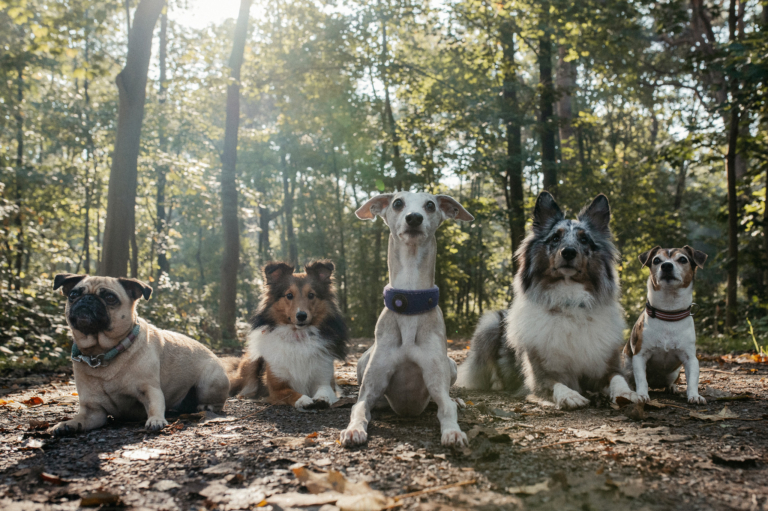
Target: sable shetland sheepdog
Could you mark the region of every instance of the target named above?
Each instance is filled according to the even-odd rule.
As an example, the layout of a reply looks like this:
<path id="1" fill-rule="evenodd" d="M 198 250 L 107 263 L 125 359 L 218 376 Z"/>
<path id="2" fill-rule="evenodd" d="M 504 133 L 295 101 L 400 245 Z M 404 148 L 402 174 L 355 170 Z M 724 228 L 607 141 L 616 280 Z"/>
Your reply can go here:
<path id="1" fill-rule="evenodd" d="M 530 391 L 543 398 L 553 400 L 559 408 L 572 409 L 587 406 L 590 401 L 580 393 L 585 390 L 605 392 L 614 400 L 619 396 L 636 403 L 639 397 L 630 390 L 621 371 L 621 354 L 624 326 L 623 311 L 619 303 L 619 283 L 615 266 L 619 259 L 609 226 L 610 210 L 607 198 L 601 194 L 579 213 L 577 220 L 567 220 L 550 193 L 542 192 L 537 199 L 532 228 L 516 254 L 520 265 L 514 281 L 515 298 L 509 311 L 492 312 L 481 318 L 471 343 L 471 351 L 465 363 L 460 367 L 457 385 L 482 390 Z"/>
<path id="2" fill-rule="evenodd" d="M 231 395 L 255 396 L 262 390 L 262 373 L 266 374 L 265 378 L 269 403 L 290 405 L 300 410 L 327 408 L 338 400 L 334 375 L 334 359 L 342 360 L 346 357 L 348 331 L 337 305 L 332 278 L 334 267 L 331 261 L 319 261 L 305 265 L 305 273 L 294 273 L 294 267 L 284 263 L 270 263 L 263 268 L 265 287 L 261 304 L 252 319 L 247 350 L 241 359 L 231 359 L 227 361 Z"/>

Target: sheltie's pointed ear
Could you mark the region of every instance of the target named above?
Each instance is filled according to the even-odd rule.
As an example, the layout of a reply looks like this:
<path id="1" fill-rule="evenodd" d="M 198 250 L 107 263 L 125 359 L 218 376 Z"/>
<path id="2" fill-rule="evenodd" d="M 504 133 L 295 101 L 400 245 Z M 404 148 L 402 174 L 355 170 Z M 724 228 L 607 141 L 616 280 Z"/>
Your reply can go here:
<path id="1" fill-rule="evenodd" d="M 661 246 L 657 246 L 639 255 L 638 258 L 644 268 L 646 266 L 651 267 L 651 263 L 650 262 L 658 251 L 661 250 Z"/>
<path id="2" fill-rule="evenodd" d="M 325 283 L 330 282 L 335 266 L 330 260 L 322 260 L 320 261 L 312 262 L 305 265 L 305 270 L 307 274 L 319 281 Z"/>
<path id="3" fill-rule="evenodd" d="M 693 249 L 694 248 L 687 245 L 682 248 L 689 254 L 689 257 L 694 263 L 696 267 L 703 268 L 704 264 L 708 257 L 707 253 Z"/>
<path id="4" fill-rule="evenodd" d="M 390 193 L 386 194 L 380 194 L 374 197 L 369 200 L 355 212 L 356 216 L 360 219 L 367 220 L 374 220 L 377 214 L 384 217 L 384 213 L 390 202 L 394 194 Z"/>
<path id="5" fill-rule="evenodd" d="M 596 229 L 602 231 L 608 231 L 610 222 L 611 214 L 608 198 L 603 194 L 599 194 L 592 202 L 592 203 L 581 211 L 578 216 L 580 221 L 587 222 Z"/>
<path id="6" fill-rule="evenodd" d="M 274 284 L 287 276 L 293 275 L 294 267 L 281 262 L 279 263 L 268 263 L 263 270 L 265 281 L 268 286 L 274 285 Z"/>
<path id="7" fill-rule="evenodd" d="M 558 222 L 564 218 L 563 214 L 552 195 L 546 191 L 542 191 L 537 198 L 533 216 L 533 229 L 536 234 L 541 234 L 549 230 L 554 223 Z"/>

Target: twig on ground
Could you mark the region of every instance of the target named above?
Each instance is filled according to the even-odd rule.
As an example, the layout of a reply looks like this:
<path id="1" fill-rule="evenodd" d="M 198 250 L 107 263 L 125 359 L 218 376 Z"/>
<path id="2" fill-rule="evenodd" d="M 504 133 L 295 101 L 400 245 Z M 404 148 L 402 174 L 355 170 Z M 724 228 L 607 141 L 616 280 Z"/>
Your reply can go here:
<path id="1" fill-rule="evenodd" d="M 722 374 L 733 375 L 731 376 L 736 375 L 736 373 L 731 371 L 724 371 L 715 369 L 707 368 L 700 368 L 700 372 L 713 372 Z M 737 368 L 737 370 L 739 369 L 741 368 Z"/>
<path id="2" fill-rule="evenodd" d="M 434 487 L 410 493 L 395 496 L 394 498 L 396 501 L 404 499 L 423 495 L 428 494 L 447 489 L 473 484 L 474 484 L 478 481 L 475 478 L 470 480 L 464 481 L 441 486 Z M 390 507 L 396 507 L 395 505 Z M 384 509 L 391 508 L 389 507 Z"/>
<path id="3" fill-rule="evenodd" d="M 595 437 L 593 438 L 585 438 L 572 440 L 562 441 L 532 447 L 520 450 L 519 452 L 522 453 L 561 445 L 577 443 L 584 442 L 593 441 L 608 440 L 603 437 Z"/>

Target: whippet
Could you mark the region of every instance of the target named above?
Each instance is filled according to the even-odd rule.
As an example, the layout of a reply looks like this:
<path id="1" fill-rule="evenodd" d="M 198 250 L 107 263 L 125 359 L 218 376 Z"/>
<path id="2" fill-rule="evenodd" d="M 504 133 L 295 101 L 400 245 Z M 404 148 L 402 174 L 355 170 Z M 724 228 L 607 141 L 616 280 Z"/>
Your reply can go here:
<path id="1" fill-rule="evenodd" d="M 467 435 L 461 431 L 457 421 L 457 408 L 465 403 L 450 399 L 449 390 L 457 375 L 457 365 L 447 355 L 447 340 L 443 316 L 438 304 L 439 291 L 435 285 L 435 267 L 437 246 L 435 232 L 444 219 L 471 221 L 475 218 L 450 196 L 422 193 L 399 192 L 394 194 L 381 194 L 371 199 L 356 211 L 357 218 L 371 221 L 379 214 L 390 228 L 388 248 L 389 285 L 384 289 L 385 307 L 376 324 L 374 345 L 358 360 L 357 377 L 360 387 L 358 400 L 351 410 L 350 422 L 339 438 L 343 446 L 353 446 L 366 442 L 371 409 L 382 396 L 398 415 L 418 416 L 427 406 L 431 398 L 437 403 L 442 445 L 449 446 L 467 445 Z"/>

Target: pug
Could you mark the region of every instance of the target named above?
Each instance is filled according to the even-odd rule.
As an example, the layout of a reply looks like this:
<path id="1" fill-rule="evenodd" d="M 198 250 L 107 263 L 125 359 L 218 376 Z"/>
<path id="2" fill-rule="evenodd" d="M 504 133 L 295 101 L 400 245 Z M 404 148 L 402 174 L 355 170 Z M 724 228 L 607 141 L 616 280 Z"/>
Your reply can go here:
<path id="1" fill-rule="evenodd" d="M 135 421 L 146 419 L 145 428 L 154 432 L 166 426 L 165 411 L 183 403 L 196 405 L 197 410 L 221 411 L 228 397 L 229 381 L 221 361 L 207 348 L 200 343 L 184 335 L 159 329 L 139 317 L 136 309 L 139 298 L 149 299 L 153 290 L 150 286 L 136 279 L 60 274 L 55 277 L 53 289 L 59 289 L 67 299 L 65 315 L 74 338 L 72 353 L 74 376 L 80 403 L 79 413 L 72 419 L 55 425 L 50 431 L 58 435 L 91 430 L 103 426 L 109 414 L 119 420 Z"/>

